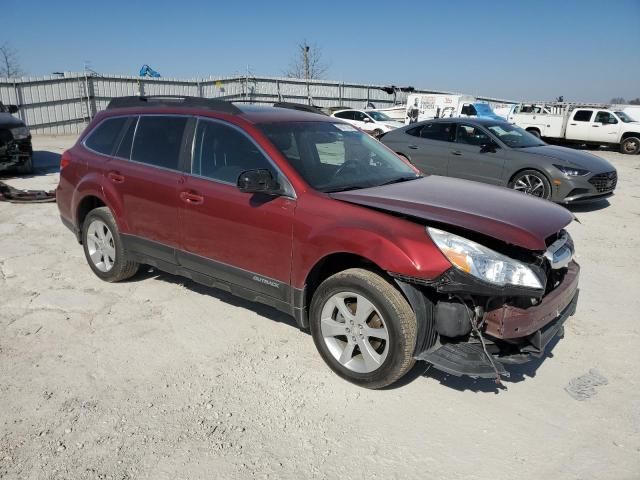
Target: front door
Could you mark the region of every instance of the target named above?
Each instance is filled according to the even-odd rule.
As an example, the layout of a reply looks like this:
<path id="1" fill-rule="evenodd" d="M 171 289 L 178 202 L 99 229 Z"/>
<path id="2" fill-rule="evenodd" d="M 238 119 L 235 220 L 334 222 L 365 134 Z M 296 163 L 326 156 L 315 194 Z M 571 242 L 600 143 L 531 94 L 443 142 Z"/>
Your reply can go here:
<path id="1" fill-rule="evenodd" d="M 610 112 L 604 111 L 597 111 L 592 127 L 592 139 L 594 142 L 611 143 L 616 143 L 618 138 L 619 130 L 619 125 L 618 120 L 615 115 Z"/>
<path id="2" fill-rule="evenodd" d="M 285 302 L 289 301 L 293 218 L 296 205 L 295 199 L 283 196 L 273 197 L 260 194 L 241 193 L 236 186 L 238 176 L 245 170 L 262 168 L 271 170 L 274 176 L 279 175 L 277 169 L 258 146 L 238 128 L 222 121 L 199 119 L 195 131 L 191 172 L 179 189 L 181 204 L 179 213 L 181 228 L 181 249 L 178 253 L 179 263 L 190 269 L 277 299 Z M 287 182 L 281 175 L 279 181 Z"/>
<path id="3" fill-rule="evenodd" d="M 457 124 L 455 140 L 450 147 L 450 158 L 448 164 L 448 175 L 454 177 L 477 181 L 497 185 L 503 185 L 503 172 L 505 160 L 499 148 L 493 150 L 482 147 L 493 143 L 491 137 L 479 127 L 465 124 Z"/>

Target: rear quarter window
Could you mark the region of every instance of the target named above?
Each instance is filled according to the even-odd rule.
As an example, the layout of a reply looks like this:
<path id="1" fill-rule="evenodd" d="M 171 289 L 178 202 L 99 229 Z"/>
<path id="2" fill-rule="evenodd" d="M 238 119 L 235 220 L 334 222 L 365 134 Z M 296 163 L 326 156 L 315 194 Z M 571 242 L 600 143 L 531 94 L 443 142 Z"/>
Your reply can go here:
<path id="1" fill-rule="evenodd" d="M 111 155 L 115 147 L 115 144 L 119 137 L 121 131 L 127 121 L 127 117 L 119 117 L 117 118 L 107 119 L 100 123 L 88 136 L 84 143 L 90 149 L 104 155 Z"/>

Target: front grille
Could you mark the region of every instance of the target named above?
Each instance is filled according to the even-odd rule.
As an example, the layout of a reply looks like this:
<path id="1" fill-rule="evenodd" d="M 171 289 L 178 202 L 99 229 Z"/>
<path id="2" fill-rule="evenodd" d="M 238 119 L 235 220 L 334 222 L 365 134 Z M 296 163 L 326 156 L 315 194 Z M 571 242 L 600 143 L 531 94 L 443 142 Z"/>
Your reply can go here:
<path id="1" fill-rule="evenodd" d="M 615 189 L 617 182 L 617 172 L 613 171 L 592 176 L 588 181 L 593 185 L 599 193 L 604 193 L 613 191 Z"/>

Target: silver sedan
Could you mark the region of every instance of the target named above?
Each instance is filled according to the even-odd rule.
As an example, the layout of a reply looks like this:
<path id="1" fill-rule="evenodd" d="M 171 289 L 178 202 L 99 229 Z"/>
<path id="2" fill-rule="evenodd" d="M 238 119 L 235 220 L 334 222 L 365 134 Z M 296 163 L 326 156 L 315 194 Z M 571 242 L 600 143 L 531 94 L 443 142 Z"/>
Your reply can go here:
<path id="1" fill-rule="evenodd" d="M 381 141 L 391 149 L 408 160 L 425 173 L 467 179 L 506 187 L 560 203 L 571 203 L 597 200 L 613 195 L 617 182 L 617 172 L 609 162 L 593 154 L 564 147 L 549 145 L 522 129 L 506 122 L 488 119 L 450 118 L 422 122 L 391 131 L 382 137 Z"/>

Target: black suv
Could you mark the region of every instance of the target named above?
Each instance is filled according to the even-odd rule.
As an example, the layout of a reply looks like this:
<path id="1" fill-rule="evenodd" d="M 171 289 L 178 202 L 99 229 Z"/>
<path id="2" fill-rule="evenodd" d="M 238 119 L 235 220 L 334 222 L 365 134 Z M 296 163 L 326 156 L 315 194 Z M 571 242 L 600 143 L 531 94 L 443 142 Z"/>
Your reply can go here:
<path id="1" fill-rule="evenodd" d="M 15 169 L 20 173 L 30 173 L 33 171 L 32 150 L 31 135 L 25 123 L 11 114 L 18 112 L 18 107 L 14 105 L 5 106 L 0 101 L 0 171 L 11 168 Z"/>

